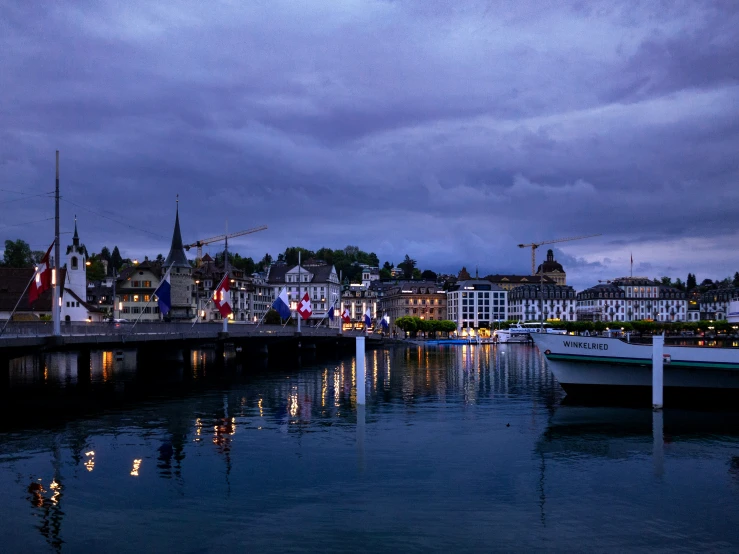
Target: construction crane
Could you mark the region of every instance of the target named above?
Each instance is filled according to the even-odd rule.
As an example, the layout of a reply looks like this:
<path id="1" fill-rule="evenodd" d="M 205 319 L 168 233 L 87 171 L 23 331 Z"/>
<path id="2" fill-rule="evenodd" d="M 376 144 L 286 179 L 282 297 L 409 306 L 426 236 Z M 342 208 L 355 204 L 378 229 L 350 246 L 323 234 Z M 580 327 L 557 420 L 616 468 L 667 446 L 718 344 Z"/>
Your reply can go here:
<path id="1" fill-rule="evenodd" d="M 519 244 L 518 247 L 521 248 L 531 247 L 531 275 L 536 275 L 535 252 L 538 247 L 544 245 L 562 242 L 577 240 L 594 237 L 601 236 L 601 234 L 592 234 L 583 236 L 573 237 L 558 239 L 547 241 L 543 241 L 539 243 Z"/>
<path id="2" fill-rule="evenodd" d="M 188 252 L 190 248 L 197 247 L 197 251 L 196 262 L 199 266 L 202 259 L 202 247 L 206 245 L 249 234 L 268 229 L 266 225 L 262 226 L 229 234 L 225 234 L 198 241 L 194 243 L 183 246 Z"/>

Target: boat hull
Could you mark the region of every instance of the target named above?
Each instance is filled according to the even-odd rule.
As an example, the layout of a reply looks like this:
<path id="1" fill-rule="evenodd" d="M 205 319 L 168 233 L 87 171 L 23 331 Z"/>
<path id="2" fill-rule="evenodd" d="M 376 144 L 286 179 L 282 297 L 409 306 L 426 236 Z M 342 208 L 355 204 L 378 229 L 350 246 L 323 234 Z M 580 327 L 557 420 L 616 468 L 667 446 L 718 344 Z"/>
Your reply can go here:
<path id="1" fill-rule="evenodd" d="M 621 394 L 642 391 L 648 394 L 652 383 L 652 345 L 630 344 L 616 338 L 562 336 L 558 335 L 533 335 L 533 341 L 545 356 L 551 371 L 568 394 L 597 393 L 602 395 L 610 393 Z M 665 395 L 681 389 L 696 391 L 727 391 L 739 392 L 739 349 L 669 346 L 664 348 L 664 379 Z"/>

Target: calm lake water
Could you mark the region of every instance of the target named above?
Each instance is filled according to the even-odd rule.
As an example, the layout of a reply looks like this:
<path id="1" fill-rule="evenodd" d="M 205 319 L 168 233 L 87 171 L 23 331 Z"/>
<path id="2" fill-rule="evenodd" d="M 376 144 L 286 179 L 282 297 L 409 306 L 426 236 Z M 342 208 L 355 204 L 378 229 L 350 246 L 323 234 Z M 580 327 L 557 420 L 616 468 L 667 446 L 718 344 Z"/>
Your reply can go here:
<path id="1" fill-rule="evenodd" d="M 78 379 L 75 353 L 16 361 L 2 391 L 0 434 L 0 551 L 5 552 L 333 552 L 648 551 L 652 552 L 739 551 L 739 414 L 668 409 L 656 416 L 648 409 L 570 406 L 536 348 L 524 345 L 481 346 L 403 347 L 367 352 L 367 408 L 356 407 L 353 358 L 321 359 L 310 365 L 229 365 L 216 370 L 211 352 L 195 352 L 189 365 L 155 363 L 137 369 L 135 354 L 93 353 L 91 377 Z"/>

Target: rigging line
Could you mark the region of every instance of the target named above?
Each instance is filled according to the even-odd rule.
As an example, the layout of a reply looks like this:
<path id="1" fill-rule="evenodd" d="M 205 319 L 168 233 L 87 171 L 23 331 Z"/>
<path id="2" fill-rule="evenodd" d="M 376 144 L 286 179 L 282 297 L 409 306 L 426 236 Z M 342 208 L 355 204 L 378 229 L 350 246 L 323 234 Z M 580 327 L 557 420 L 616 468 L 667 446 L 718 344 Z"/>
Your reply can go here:
<path id="1" fill-rule="evenodd" d="M 40 219 L 42 220 L 31 221 L 14 224 L 8 225 L 0 226 L 0 229 L 5 228 L 13 227 L 17 226 L 28 225 L 32 224 L 47 221 L 56 219 L 53 217 L 49 217 L 51 218 Z"/>
<path id="2" fill-rule="evenodd" d="M 63 201 L 94 214 L 129 228 L 137 230 L 162 239 L 167 240 L 167 238 L 163 236 L 145 229 L 139 228 L 128 223 L 123 222 L 110 217 L 103 214 L 98 211 L 92 209 L 81 205 L 66 199 L 62 198 Z"/>
<path id="3" fill-rule="evenodd" d="M 24 192 L 13 190 L 8 189 L 0 188 L 0 192 L 5 192 L 27 196 L 30 196 L 30 194 L 26 192 Z M 56 192 L 54 191 L 49 191 L 41 194 L 53 194 Z"/>
<path id="4" fill-rule="evenodd" d="M 32 195 L 28 195 L 21 198 L 17 198 L 13 199 L 0 201 L 0 204 L 4 204 L 14 202 L 26 200 L 30 198 L 38 197 L 42 196 L 46 196 L 51 198 L 54 193 L 54 192 L 50 193 L 43 193 Z"/>

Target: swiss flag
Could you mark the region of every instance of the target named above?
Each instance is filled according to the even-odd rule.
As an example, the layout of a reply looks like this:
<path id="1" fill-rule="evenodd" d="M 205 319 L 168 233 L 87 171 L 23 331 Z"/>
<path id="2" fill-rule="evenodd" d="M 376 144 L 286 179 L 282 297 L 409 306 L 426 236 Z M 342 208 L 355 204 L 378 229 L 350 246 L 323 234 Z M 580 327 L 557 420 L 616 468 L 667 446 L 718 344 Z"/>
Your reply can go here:
<path id="1" fill-rule="evenodd" d="M 35 274 L 34 279 L 29 288 L 29 304 L 33 303 L 39 298 L 42 293 L 50 288 L 52 283 L 52 270 L 50 262 L 50 253 L 54 244 L 53 242 L 40 262 Z"/>
<path id="2" fill-rule="evenodd" d="M 222 317 L 225 318 L 232 313 L 230 292 L 228 275 L 226 275 L 216 289 L 214 293 L 214 303 L 218 309 Z"/>
<path id="3" fill-rule="evenodd" d="M 342 312 L 341 317 L 344 323 L 350 323 L 351 319 L 350 313 L 347 307 L 346 309 Z"/>
<path id="4" fill-rule="evenodd" d="M 312 314 L 312 307 L 308 293 L 306 292 L 298 306 L 298 312 L 303 320 L 307 320 Z"/>

